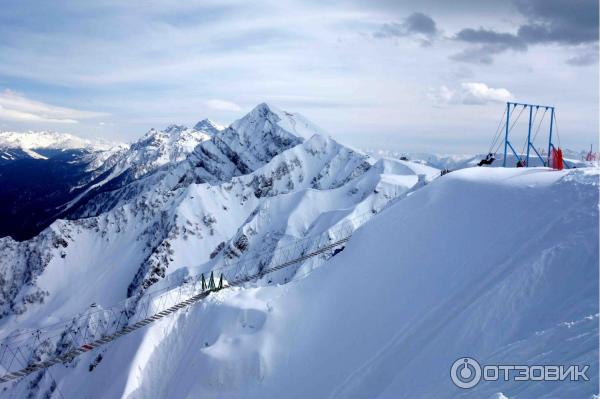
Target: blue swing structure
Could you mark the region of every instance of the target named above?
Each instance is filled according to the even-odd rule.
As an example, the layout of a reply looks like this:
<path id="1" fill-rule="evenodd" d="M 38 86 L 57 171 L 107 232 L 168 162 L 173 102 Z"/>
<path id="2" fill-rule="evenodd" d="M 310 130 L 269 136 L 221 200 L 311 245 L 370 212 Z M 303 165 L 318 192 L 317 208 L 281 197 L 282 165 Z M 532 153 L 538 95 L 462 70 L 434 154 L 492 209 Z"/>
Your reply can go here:
<path id="1" fill-rule="evenodd" d="M 530 163 L 530 157 L 537 156 L 542 166 L 551 166 L 551 155 L 560 149 L 560 144 L 557 148 L 553 142 L 553 132 L 559 141 L 555 110 L 555 106 L 512 102 L 507 102 L 504 112 L 501 118 L 488 151 L 488 155 L 487 160 L 491 159 L 492 161 L 481 161 L 485 164 L 489 164 L 495 159 L 495 155 L 504 143 L 503 162 L 502 167 L 507 167 L 507 159 L 510 151 L 517 161 L 515 166 L 522 167 L 535 166 Z M 511 141 L 510 134 L 522 115 L 527 110 L 529 114 L 527 137 L 526 141 L 520 153 L 518 153 Z M 542 124 L 548 112 L 550 116 L 548 132 L 548 142 L 547 153 L 545 157 L 538 150 L 533 144 L 541 129 Z M 543 111 L 541 118 L 537 121 L 539 111 Z M 501 141 L 502 133 L 504 131 L 504 139 Z"/>

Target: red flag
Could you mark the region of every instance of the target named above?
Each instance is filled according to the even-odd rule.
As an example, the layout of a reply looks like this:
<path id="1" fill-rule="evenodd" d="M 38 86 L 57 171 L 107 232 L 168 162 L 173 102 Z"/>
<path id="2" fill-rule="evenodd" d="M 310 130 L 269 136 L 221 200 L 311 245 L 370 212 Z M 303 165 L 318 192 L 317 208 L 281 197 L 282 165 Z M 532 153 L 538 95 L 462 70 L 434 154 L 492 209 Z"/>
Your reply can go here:
<path id="1" fill-rule="evenodd" d="M 562 151 L 559 147 L 557 151 L 557 162 L 556 169 L 558 170 L 562 170 L 564 166 L 563 163 L 563 158 Z"/>

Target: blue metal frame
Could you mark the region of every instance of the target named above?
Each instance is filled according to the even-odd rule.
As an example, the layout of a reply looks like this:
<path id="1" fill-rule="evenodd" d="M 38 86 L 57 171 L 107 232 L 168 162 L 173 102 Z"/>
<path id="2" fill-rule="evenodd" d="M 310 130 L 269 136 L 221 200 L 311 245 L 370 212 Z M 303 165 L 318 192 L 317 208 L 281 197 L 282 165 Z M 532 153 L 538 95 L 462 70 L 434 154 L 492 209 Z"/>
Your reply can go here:
<path id="1" fill-rule="evenodd" d="M 547 161 L 546 166 L 550 166 L 550 159 L 551 149 L 553 146 L 552 141 L 552 137 L 554 118 L 554 107 L 552 107 L 551 110 L 551 115 L 549 133 L 548 148 L 547 157 Z"/>
<path id="2" fill-rule="evenodd" d="M 506 167 L 506 162 L 508 150 L 509 148 L 519 161 L 523 161 L 512 145 L 509 140 L 510 127 L 511 105 L 513 112 L 519 105 L 525 108 L 529 107 L 529 116 L 527 142 L 527 149 L 526 153 L 525 166 L 529 166 L 530 150 L 532 149 L 545 167 L 549 165 L 551 149 L 554 148 L 552 141 L 552 137 L 555 107 L 546 105 L 532 104 L 511 102 L 507 102 L 504 151 L 503 167 Z M 533 121 L 533 108 L 536 107 L 536 111 L 541 108 L 551 111 L 548 144 L 548 154 L 546 160 L 541 156 L 531 141 L 531 133 Z"/>
<path id="3" fill-rule="evenodd" d="M 506 122 L 505 131 L 505 137 L 504 154 L 503 167 L 507 166 L 506 165 L 506 159 L 508 140 L 509 128 L 510 122 L 510 103 L 507 102 Z"/>

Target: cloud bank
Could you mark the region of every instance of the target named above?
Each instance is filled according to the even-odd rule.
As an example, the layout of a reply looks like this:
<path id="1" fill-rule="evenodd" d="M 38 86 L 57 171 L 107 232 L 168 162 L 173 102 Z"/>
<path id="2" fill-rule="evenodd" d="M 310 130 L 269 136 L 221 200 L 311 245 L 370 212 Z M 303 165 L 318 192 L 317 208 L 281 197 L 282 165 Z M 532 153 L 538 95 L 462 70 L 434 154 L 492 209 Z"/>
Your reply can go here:
<path id="1" fill-rule="evenodd" d="M 595 62 L 598 58 L 591 53 L 597 53 L 598 32 L 598 0 L 515 0 L 514 4 L 519 12 L 526 18 L 526 22 L 520 25 L 515 33 L 497 31 L 481 27 L 477 29 L 471 28 L 466 28 L 459 31 L 453 36 L 454 40 L 470 45 L 466 49 L 452 56 L 453 60 L 490 65 L 493 61 L 493 56 L 509 50 L 518 51 L 525 51 L 532 45 L 549 44 L 578 47 L 582 53 L 566 61 L 572 65 L 588 65 Z"/>
<path id="2" fill-rule="evenodd" d="M 484 83 L 470 82 L 466 82 L 461 84 L 459 88 L 455 89 L 451 89 L 444 85 L 430 92 L 430 97 L 436 105 L 440 106 L 452 104 L 477 105 L 484 105 L 490 103 L 501 103 L 513 99 L 512 93 L 508 90 L 504 88 L 494 88 L 490 87 Z"/>
<path id="3" fill-rule="evenodd" d="M 414 12 L 407 17 L 401 22 L 384 23 L 373 35 L 377 38 L 394 38 L 411 36 L 420 40 L 423 45 L 429 45 L 440 33 L 434 20 L 429 16 L 420 12 Z"/>
<path id="4" fill-rule="evenodd" d="M 0 93 L 0 120 L 23 122 L 44 123 L 53 123 L 72 124 L 79 123 L 79 120 L 99 117 L 107 115 L 105 113 L 85 111 L 64 107 L 57 106 L 30 99 L 19 93 L 6 89 Z"/>

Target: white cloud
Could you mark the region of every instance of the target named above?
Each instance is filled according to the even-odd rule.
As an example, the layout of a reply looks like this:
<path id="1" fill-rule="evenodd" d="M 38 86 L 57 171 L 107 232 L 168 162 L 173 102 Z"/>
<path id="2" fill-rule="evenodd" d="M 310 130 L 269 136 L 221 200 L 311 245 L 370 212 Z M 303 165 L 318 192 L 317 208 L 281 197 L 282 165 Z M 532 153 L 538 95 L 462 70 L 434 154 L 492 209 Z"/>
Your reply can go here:
<path id="1" fill-rule="evenodd" d="M 242 110 L 241 109 L 241 107 L 237 104 L 236 103 L 224 100 L 223 100 L 216 99 L 206 100 L 205 105 L 209 108 L 214 110 L 225 111 L 230 111 L 234 112 Z"/>
<path id="2" fill-rule="evenodd" d="M 513 97 L 511 92 L 504 88 L 491 88 L 484 83 L 470 82 L 466 82 L 461 84 L 459 88 L 455 89 L 451 89 L 446 86 L 442 86 L 437 89 L 430 91 L 429 96 L 432 101 L 437 105 L 459 104 L 474 105 L 483 105 L 489 103 L 496 103 L 510 101 Z"/>
<path id="3" fill-rule="evenodd" d="M 514 96 L 505 88 L 492 88 L 483 83 L 462 83 L 461 88 L 462 102 L 465 104 L 484 104 L 490 102 L 505 102 L 509 100 Z"/>
<path id="4" fill-rule="evenodd" d="M 103 113 L 87 111 L 83 111 L 71 108 L 57 106 L 30 99 L 19 93 L 6 89 L 0 93 L 0 120 L 23 122 L 57 123 L 70 124 L 78 123 L 80 119 L 92 118 L 107 115 Z"/>

